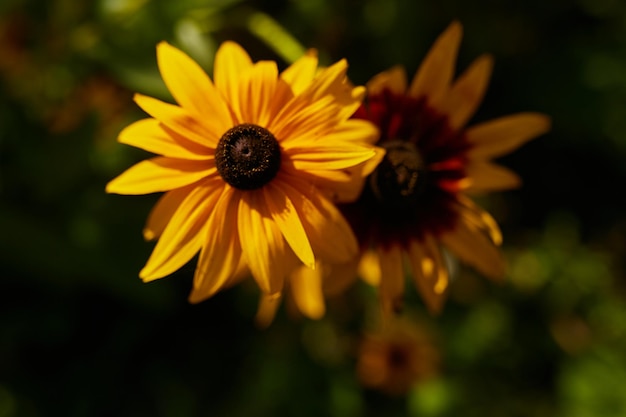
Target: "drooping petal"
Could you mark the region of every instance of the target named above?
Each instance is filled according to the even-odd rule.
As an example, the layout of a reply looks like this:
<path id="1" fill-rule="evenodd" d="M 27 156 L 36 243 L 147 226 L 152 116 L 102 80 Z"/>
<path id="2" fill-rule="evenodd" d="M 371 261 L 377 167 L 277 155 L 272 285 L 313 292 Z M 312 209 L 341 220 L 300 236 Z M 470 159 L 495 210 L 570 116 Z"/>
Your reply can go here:
<path id="1" fill-rule="evenodd" d="M 467 154 L 472 159 L 488 159 L 497 157 L 508 153 L 514 150 L 526 142 L 538 136 L 547 132 L 550 128 L 550 118 L 544 114 L 527 112 L 506 116 L 470 127 L 466 131 L 466 137 L 468 141 L 474 145 Z"/>
<path id="2" fill-rule="evenodd" d="M 258 327 L 263 328 L 267 327 L 271 324 L 274 319 L 282 298 L 280 293 L 271 294 L 261 293 L 260 296 L 259 304 L 255 318 L 255 321 Z"/>
<path id="3" fill-rule="evenodd" d="M 299 267 L 291 274 L 289 282 L 291 287 L 291 291 L 295 303 L 301 313 L 312 319 L 320 319 L 325 313 L 325 307 L 324 296 L 322 290 L 322 278 L 320 272 L 307 267 Z"/>
<path id="4" fill-rule="evenodd" d="M 184 200 L 196 186 L 196 184 L 190 184 L 190 185 L 173 190 L 166 193 L 159 199 L 151 211 L 143 231 L 144 238 L 147 240 L 152 240 L 158 238 L 161 234 L 178 208 Z"/>
<path id="5" fill-rule="evenodd" d="M 241 94 L 239 90 L 241 86 L 240 79 L 242 74 L 249 70 L 253 64 L 249 56 L 245 50 L 235 42 L 229 41 L 225 41 L 217 50 L 214 62 L 214 78 L 215 86 L 229 104 L 231 111 L 235 111 L 241 108 L 240 98 Z"/>
<path id="6" fill-rule="evenodd" d="M 483 55 L 474 61 L 471 65 L 455 82 L 443 101 L 441 107 L 442 112 L 448 115 L 448 121 L 450 126 L 454 131 L 464 126 L 467 122 L 474 114 L 482 100 L 486 91 L 493 67 L 493 60 L 491 56 Z"/>
<path id="7" fill-rule="evenodd" d="M 379 254 L 374 249 L 366 249 L 361 255 L 358 267 L 358 274 L 364 281 L 373 286 L 379 286 L 382 278 L 382 273 L 380 265 Z"/>
<path id="8" fill-rule="evenodd" d="M 157 47 L 157 56 L 158 64 L 163 80 L 176 101 L 183 107 L 195 113 L 202 120 L 211 119 L 210 127 L 215 129 L 219 132 L 224 132 L 232 126 L 232 121 L 226 104 L 207 75 L 199 65 L 183 52 L 165 42 L 160 42 Z"/>
<path id="9" fill-rule="evenodd" d="M 350 227 L 340 212 L 330 201 L 323 197 L 315 187 L 293 180 L 288 182 L 278 177 L 274 181 L 292 202 L 301 221 L 314 253 L 317 258 L 332 263 L 342 263 L 348 261 L 357 254 L 358 246 L 356 239 Z"/>
<path id="10" fill-rule="evenodd" d="M 404 273 L 403 268 L 402 251 L 399 246 L 394 245 L 389 248 L 378 247 L 378 258 L 380 263 L 381 275 L 379 286 L 379 294 L 381 301 L 383 312 L 387 314 L 397 313 L 401 310 L 405 285 Z"/>
<path id="11" fill-rule="evenodd" d="M 271 183 L 265 186 L 262 191 L 265 198 L 265 202 L 273 219 L 287 242 L 298 258 L 309 268 L 315 268 L 315 257 L 305 230 L 293 202 L 280 186 L 276 186 Z"/>
<path id="12" fill-rule="evenodd" d="M 455 70 L 456 59 L 462 36 L 462 27 L 460 23 L 455 21 L 449 25 L 447 29 L 438 37 L 423 61 L 414 78 L 410 86 L 408 94 L 415 98 L 428 97 L 428 104 L 438 110 L 441 102 L 447 92 L 452 80 Z"/>
<path id="13" fill-rule="evenodd" d="M 237 272 L 242 252 L 237 231 L 238 225 L 237 209 L 239 201 L 239 191 L 227 186 L 215 204 L 213 210 L 206 223 L 204 242 L 194 277 L 193 290 L 189 298 L 190 302 L 195 303 L 202 301 L 210 297 L 226 285 L 226 284 Z"/>
<path id="14" fill-rule="evenodd" d="M 147 113 L 180 135 L 205 147 L 215 148 L 220 138 L 224 132 L 221 127 L 223 122 L 218 120 L 209 116 L 201 122 L 198 117 L 181 107 L 164 102 L 157 99 L 139 94 L 135 94 L 134 98 L 136 103 Z"/>
<path id="15" fill-rule="evenodd" d="M 445 291 L 448 285 L 448 272 L 444 264 L 439 247 L 431 236 L 426 235 L 423 243 L 416 240 L 411 241 L 408 250 L 409 259 L 415 285 L 422 297 L 429 311 L 433 314 L 437 314 L 442 310 L 445 299 Z"/>
<path id="16" fill-rule="evenodd" d="M 488 213 L 479 207 L 470 199 L 462 195 L 458 195 L 457 200 L 460 206 L 458 210 L 459 214 L 465 218 L 467 222 L 473 225 L 473 226 L 486 233 L 494 244 L 499 246 L 502 242 L 502 234 L 498 225 L 494 218 Z"/>
<path id="17" fill-rule="evenodd" d="M 194 183 L 204 178 L 209 178 L 217 172 L 215 164 L 204 161 L 198 161 L 160 157 L 156 157 L 138 163 L 127 170 L 107 184 L 106 189 L 108 193 L 139 195 L 167 191 Z"/>
<path id="18" fill-rule="evenodd" d="M 248 191 L 242 194 L 238 210 L 238 219 L 239 237 L 245 258 L 252 274 L 262 291 L 269 294 L 275 294 L 282 290 L 286 274 L 296 265 L 292 259 L 297 259 L 291 250 L 286 246 L 282 233 L 271 217 L 269 210 L 266 205 L 262 192 Z"/>
<path id="19" fill-rule="evenodd" d="M 395 66 L 387 70 L 380 73 L 373 77 L 367 84 L 368 95 L 381 94 L 385 89 L 389 89 L 392 93 L 400 95 L 405 93 L 407 89 L 407 77 L 405 69 L 401 66 Z"/>
<path id="20" fill-rule="evenodd" d="M 204 242 L 207 225 L 207 220 L 221 192 L 221 187 L 212 187 L 208 183 L 194 188 L 181 203 L 162 233 L 148 261 L 140 273 L 140 277 L 146 282 L 166 276 L 174 272 L 190 260 L 198 251 Z"/>
<path id="21" fill-rule="evenodd" d="M 486 234 L 467 222 L 463 216 L 460 216 L 455 228 L 447 233 L 442 234 L 440 238 L 444 245 L 449 249 L 464 262 L 474 267 L 480 272 L 491 279 L 499 281 L 503 279 L 506 271 L 506 265 L 503 257 L 497 247 Z"/>
<path id="22" fill-rule="evenodd" d="M 506 168 L 496 164 L 486 161 L 472 161 L 466 168 L 466 174 L 471 181 L 466 191 L 469 193 L 483 193 L 518 188 L 521 184 L 521 179 L 517 174 Z"/>
<path id="23" fill-rule="evenodd" d="M 205 160 L 212 157 L 209 148 L 191 141 L 171 131 L 165 130 L 159 121 L 155 119 L 150 118 L 148 119 L 143 119 L 133 123 L 122 130 L 119 135 L 118 141 L 159 155 L 180 159 Z"/>

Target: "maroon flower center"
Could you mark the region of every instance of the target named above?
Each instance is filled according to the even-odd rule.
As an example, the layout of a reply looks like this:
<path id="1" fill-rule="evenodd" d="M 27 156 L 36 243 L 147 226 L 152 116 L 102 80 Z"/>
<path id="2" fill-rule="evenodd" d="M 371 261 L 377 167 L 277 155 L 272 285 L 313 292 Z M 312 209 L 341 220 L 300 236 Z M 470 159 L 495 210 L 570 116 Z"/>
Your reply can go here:
<path id="1" fill-rule="evenodd" d="M 369 178 L 358 201 L 341 207 L 357 234 L 362 244 L 369 244 L 370 240 L 384 246 L 394 243 L 408 245 L 410 240 L 421 239 L 427 234 L 437 235 L 454 227 L 457 218 L 456 197 L 461 188 L 461 181 L 465 178 L 466 154 L 470 146 L 463 132 L 451 129 L 447 116 L 429 107 L 425 99 L 417 99 L 385 90 L 379 94 L 369 95 L 367 103 L 356 112 L 355 117 L 370 120 L 380 128 L 381 136 L 378 145 L 387 149 L 386 156 Z"/>
<path id="2" fill-rule="evenodd" d="M 216 167 L 225 182 L 238 189 L 245 190 L 251 190 L 260 188 L 270 182 L 279 171 L 281 163 L 281 150 L 278 142 L 271 132 L 264 128 L 253 124 L 241 124 L 230 129 L 224 134 L 218 143 L 215 154 Z"/>

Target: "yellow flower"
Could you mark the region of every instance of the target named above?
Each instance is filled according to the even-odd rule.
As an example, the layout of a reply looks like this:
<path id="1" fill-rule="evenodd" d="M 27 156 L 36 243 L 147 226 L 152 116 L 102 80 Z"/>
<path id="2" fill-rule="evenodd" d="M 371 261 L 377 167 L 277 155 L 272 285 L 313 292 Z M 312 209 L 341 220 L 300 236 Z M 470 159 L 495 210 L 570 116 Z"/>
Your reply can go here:
<path id="1" fill-rule="evenodd" d="M 550 120 L 545 115 L 527 112 L 507 116 L 465 128 L 483 98 L 492 69 L 492 57 L 485 55 L 476 59 L 464 73 L 454 80 L 455 62 L 462 35 L 462 26 L 454 21 L 435 42 L 409 86 L 404 68 L 395 67 L 374 77 L 369 83 L 366 104 L 357 111 L 356 117 L 374 122 L 381 130 L 380 146 L 387 150 L 384 159 L 370 176 L 358 201 L 341 207 L 361 243 L 362 252 L 359 273 L 365 280 L 378 287 L 384 311 L 390 312 L 400 307 L 405 285 L 404 264 L 408 265 L 415 284 L 431 312 L 441 311 L 449 278 L 441 250 L 442 246 L 487 277 L 499 279 L 505 275 L 505 264 L 498 248 L 502 239 L 498 225 L 492 217 L 473 203 L 468 194 L 514 188 L 520 184 L 518 176 L 509 170 L 490 161 L 516 148 L 527 141 L 549 130 Z"/>
<path id="2" fill-rule="evenodd" d="M 120 133 L 119 141 L 160 155 L 135 165 L 107 185 L 107 192 L 123 194 L 141 194 L 165 192 L 151 212 L 144 231 L 145 239 L 159 239 L 140 276 L 146 282 L 172 274 L 200 251 L 190 301 L 196 302 L 206 299 L 233 280 L 239 270 L 248 269 L 264 293 L 280 294 L 286 275 L 300 263 L 312 269 L 318 259 L 346 262 L 358 252 L 357 242 L 349 226 L 332 202 L 333 198 L 341 199 L 358 194 L 363 179 L 374 167 L 366 162 L 378 153 L 371 144 L 377 140 L 378 131 L 370 122 L 349 118 L 362 102 L 364 87 L 351 87 L 346 78 L 347 63 L 345 59 L 318 72 L 316 54 L 312 50 L 280 74 L 274 61 L 260 61 L 255 64 L 240 46 L 232 42 L 222 44 L 215 57 L 213 81 L 190 57 L 163 41 L 157 48 L 158 65 L 163 78 L 178 106 L 137 94 L 134 101 L 152 117 L 134 123 Z"/>
<path id="3" fill-rule="evenodd" d="M 441 355 L 435 344 L 433 337 L 425 326 L 420 324 L 414 318 L 397 317 L 392 319 L 388 319 L 376 330 L 367 333 L 360 342 L 357 357 L 356 371 L 361 384 L 372 389 L 376 389 L 391 395 L 399 395 L 404 394 L 412 387 L 433 377 L 437 374 Z"/>

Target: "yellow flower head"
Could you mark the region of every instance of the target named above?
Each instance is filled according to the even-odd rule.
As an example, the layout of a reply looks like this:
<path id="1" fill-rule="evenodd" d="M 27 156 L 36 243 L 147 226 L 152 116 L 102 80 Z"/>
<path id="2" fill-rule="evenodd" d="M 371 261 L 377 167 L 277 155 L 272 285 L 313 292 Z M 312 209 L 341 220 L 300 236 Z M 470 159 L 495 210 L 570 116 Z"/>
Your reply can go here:
<path id="1" fill-rule="evenodd" d="M 519 185 L 519 178 L 507 169 L 493 163 L 489 160 L 505 154 L 549 129 L 549 117 L 535 113 L 519 113 L 465 128 L 483 98 L 492 69 L 492 58 L 486 55 L 480 57 L 455 80 L 455 62 L 462 34 L 461 24 L 455 22 L 435 41 L 409 86 L 404 68 L 396 67 L 375 76 L 368 84 L 367 103 L 357 111 L 355 117 L 374 122 L 381 130 L 380 146 L 387 150 L 384 159 L 370 176 L 358 201 L 342 208 L 357 235 L 363 250 L 359 272 L 366 281 L 378 286 L 384 310 L 393 311 L 401 302 L 405 284 L 404 262 L 409 266 L 416 286 L 432 312 L 441 310 L 449 275 L 439 247 L 444 246 L 461 259 L 489 277 L 499 279 L 505 274 L 505 264 L 497 247 L 502 243 L 498 225 L 490 215 L 475 205 L 467 195 L 472 193 L 509 189 Z"/>
<path id="2" fill-rule="evenodd" d="M 216 53 L 213 80 L 190 58 L 164 41 L 156 47 L 160 73 L 178 105 L 137 94 L 134 101 L 152 117 L 133 123 L 120 133 L 119 141 L 160 155 L 135 165 L 106 185 L 108 193 L 141 194 L 165 192 L 151 212 L 144 231 L 145 239 L 159 239 L 140 276 L 146 282 L 172 274 L 200 251 L 190 300 L 196 302 L 207 298 L 229 283 L 242 267 L 248 268 L 264 293 L 277 294 L 282 290 L 285 276 L 300 263 L 313 268 L 317 259 L 346 262 L 358 252 L 357 242 L 349 226 L 330 199 L 345 200 L 358 194 L 363 179 L 374 167 L 381 155 L 371 143 L 377 141 L 378 131 L 369 121 L 350 119 L 364 97 L 364 87 L 353 88 L 346 80 L 347 62 L 343 60 L 318 72 L 316 55 L 312 50 L 280 74 L 273 61 L 252 62 L 247 53 L 236 43 L 224 42 Z"/>

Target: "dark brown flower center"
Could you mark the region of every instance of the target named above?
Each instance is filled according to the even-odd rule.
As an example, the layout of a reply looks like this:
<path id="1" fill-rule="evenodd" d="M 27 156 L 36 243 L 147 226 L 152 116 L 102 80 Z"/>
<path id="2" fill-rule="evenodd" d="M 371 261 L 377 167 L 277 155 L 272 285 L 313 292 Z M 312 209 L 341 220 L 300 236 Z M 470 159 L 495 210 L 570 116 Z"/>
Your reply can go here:
<path id="1" fill-rule="evenodd" d="M 413 209 L 419 201 L 425 187 L 427 172 L 421 156 L 417 148 L 413 143 L 400 140 L 393 140 L 380 144 L 387 150 L 384 158 L 369 178 L 369 186 L 378 203 L 388 209 L 397 210 Z"/>
<path id="2" fill-rule="evenodd" d="M 252 124 L 241 124 L 230 129 L 222 136 L 216 149 L 215 156 L 216 166 L 219 173 L 226 182 L 237 189 L 250 190 L 261 188 L 272 180 L 279 171 L 281 163 L 281 152 L 279 144 L 274 135 L 265 128 Z"/>

